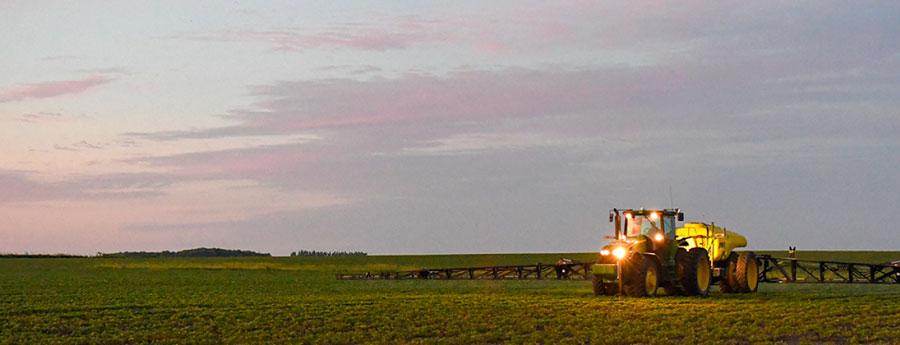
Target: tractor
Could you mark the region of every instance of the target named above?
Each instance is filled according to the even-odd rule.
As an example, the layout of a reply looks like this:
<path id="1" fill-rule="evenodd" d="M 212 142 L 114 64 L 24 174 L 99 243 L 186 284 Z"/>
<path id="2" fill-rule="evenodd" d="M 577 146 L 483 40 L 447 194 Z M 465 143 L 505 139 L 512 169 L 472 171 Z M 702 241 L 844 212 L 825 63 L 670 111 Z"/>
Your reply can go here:
<path id="1" fill-rule="evenodd" d="M 683 227 L 676 228 L 676 221 L 684 221 L 684 214 L 678 209 L 612 209 L 609 215 L 610 222 L 614 222 L 615 235 L 604 237 L 615 240 L 601 248 L 599 261 L 591 267 L 594 294 L 599 295 L 612 295 L 621 294 L 640 297 L 656 296 L 658 288 L 663 288 L 667 295 L 707 296 L 712 285 L 718 283 L 721 293 L 751 293 L 758 289 L 758 263 L 753 252 L 734 252 L 734 248 L 745 247 L 747 243 L 745 236 L 711 224 L 699 223 L 685 223 Z"/>

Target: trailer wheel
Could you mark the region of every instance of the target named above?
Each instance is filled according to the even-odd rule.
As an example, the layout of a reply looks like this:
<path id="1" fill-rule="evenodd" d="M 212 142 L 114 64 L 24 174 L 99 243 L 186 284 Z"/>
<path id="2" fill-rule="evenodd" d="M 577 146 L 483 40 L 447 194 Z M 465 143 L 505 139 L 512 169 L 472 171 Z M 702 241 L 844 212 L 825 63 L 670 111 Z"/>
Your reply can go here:
<path id="1" fill-rule="evenodd" d="M 735 274 L 738 285 L 739 292 L 746 293 L 756 292 L 758 287 L 758 262 L 757 264 L 755 253 L 751 252 L 744 252 L 739 255 L 737 262 L 737 267 Z"/>
<path id="2" fill-rule="evenodd" d="M 722 293 L 735 293 L 740 292 L 739 284 L 736 278 L 736 271 L 738 259 L 738 254 L 732 251 L 724 263 L 725 274 L 720 279 L 719 288 Z"/>
<path id="3" fill-rule="evenodd" d="M 711 273 L 709 256 L 707 251 L 702 248 L 692 248 L 688 253 L 683 260 L 683 273 L 681 277 L 681 282 L 684 293 L 688 296 L 707 296 L 710 289 Z"/>
<path id="4" fill-rule="evenodd" d="M 656 296 L 659 285 L 660 277 L 660 271 L 659 267 L 654 260 L 650 259 L 638 254 L 633 257 L 631 261 L 631 268 L 629 274 L 631 278 L 624 286 L 625 293 L 630 296 L 637 297 L 652 297 Z"/>

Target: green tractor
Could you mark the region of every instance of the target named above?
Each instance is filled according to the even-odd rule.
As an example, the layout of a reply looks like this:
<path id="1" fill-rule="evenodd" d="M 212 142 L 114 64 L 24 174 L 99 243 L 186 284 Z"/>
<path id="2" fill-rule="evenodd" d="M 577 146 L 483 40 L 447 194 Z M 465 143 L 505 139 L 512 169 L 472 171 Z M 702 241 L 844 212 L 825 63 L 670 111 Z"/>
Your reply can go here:
<path id="1" fill-rule="evenodd" d="M 604 236 L 615 240 L 601 248 L 599 262 L 591 266 L 594 293 L 608 295 L 623 294 L 640 297 L 655 296 L 660 286 L 669 295 L 705 296 L 709 293 L 711 285 L 718 283 L 722 293 L 745 293 L 756 292 L 758 285 L 758 263 L 753 252 L 734 253 L 735 248 L 747 246 L 746 238 L 738 233 L 711 224 L 699 223 L 687 223 L 676 229 L 676 220 L 683 221 L 685 215 L 678 209 L 647 210 L 643 209 L 612 209 L 609 218 L 615 225 L 615 237 Z"/>

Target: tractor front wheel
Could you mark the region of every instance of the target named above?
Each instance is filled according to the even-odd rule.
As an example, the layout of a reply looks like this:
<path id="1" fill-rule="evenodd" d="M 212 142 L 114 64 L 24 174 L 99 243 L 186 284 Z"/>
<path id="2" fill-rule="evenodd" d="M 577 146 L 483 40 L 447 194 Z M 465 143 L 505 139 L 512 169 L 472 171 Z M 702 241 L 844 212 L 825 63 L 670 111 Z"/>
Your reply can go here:
<path id="1" fill-rule="evenodd" d="M 593 290 L 594 295 L 601 295 L 605 293 L 603 284 L 602 279 L 595 275 L 592 280 L 592 284 Z"/>
<path id="2" fill-rule="evenodd" d="M 755 253 L 751 252 L 742 252 L 737 259 L 737 267 L 735 274 L 739 292 L 746 293 L 756 292 L 758 287 L 758 262 L 757 264 Z"/>
<path id="3" fill-rule="evenodd" d="M 710 262 L 708 252 L 702 248 L 692 248 L 683 259 L 683 273 L 680 278 L 683 292 L 688 296 L 707 296 L 710 290 L 711 272 Z"/>
<path id="4" fill-rule="evenodd" d="M 656 296 L 660 280 L 660 268 L 654 260 L 638 254 L 634 256 L 631 261 L 630 278 L 624 286 L 625 293 L 630 296 L 639 297 L 652 297 Z"/>
<path id="5" fill-rule="evenodd" d="M 610 296 L 618 294 L 618 283 L 607 283 L 602 281 L 602 279 L 597 276 L 593 276 L 592 282 L 593 290 L 594 294 L 599 296 L 600 295 L 610 295 Z"/>

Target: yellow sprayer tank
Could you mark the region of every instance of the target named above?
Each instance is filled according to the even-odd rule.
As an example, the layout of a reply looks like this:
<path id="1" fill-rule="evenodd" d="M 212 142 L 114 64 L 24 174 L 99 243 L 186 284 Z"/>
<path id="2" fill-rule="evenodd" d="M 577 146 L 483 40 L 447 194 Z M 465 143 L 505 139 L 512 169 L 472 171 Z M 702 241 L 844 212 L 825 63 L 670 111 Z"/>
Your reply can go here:
<path id="1" fill-rule="evenodd" d="M 744 247 L 748 244 L 745 237 L 733 231 L 718 227 L 713 224 L 697 223 L 685 223 L 684 226 L 676 230 L 676 236 L 680 237 L 684 237 L 688 245 L 686 249 L 690 249 L 696 247 L 706 248 L 710 255 L 710 259 L 714 262 L 727 259 L 729 254 L 736 248 Z"/>

